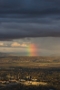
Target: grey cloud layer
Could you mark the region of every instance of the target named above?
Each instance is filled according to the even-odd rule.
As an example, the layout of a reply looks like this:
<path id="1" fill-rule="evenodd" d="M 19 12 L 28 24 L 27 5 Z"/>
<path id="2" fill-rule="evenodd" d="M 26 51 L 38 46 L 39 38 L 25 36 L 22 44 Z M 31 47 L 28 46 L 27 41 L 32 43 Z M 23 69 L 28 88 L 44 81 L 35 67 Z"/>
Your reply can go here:
<path id="1" fill-rule="evenodd" d="M 46 13 L 44 14 L 51 13 L 60 13 L 60 0 L 0 0 L 0 14 L 3 13 L 3 14 L 6 13 L 37 13 L 35 12 L 42 14 Z"/>
<path id="2" fill-rule="evenodd" d="M 49 36 L 56 37 L 60 37 L 60 0 L 0 0 L 0 40 L 9 40 L 22 38 L 29 37 L 51 37 Z"/>
<path id="3" fill-rule="evenodd" d="M 60 37 L 60 20 L 56 19 L 57 16 L 48 16 L 50 17 L 46 16 L 48 17 L 36 18 L 27 18 L 23 19 L 25 18 L 22 19 L 18 18 L 20 19 L 6 18 L 0 18 L 0 40 L 8 40 L 21 38 L 30 37 L 51 37 L 49 36 L 56 37 Z"/>

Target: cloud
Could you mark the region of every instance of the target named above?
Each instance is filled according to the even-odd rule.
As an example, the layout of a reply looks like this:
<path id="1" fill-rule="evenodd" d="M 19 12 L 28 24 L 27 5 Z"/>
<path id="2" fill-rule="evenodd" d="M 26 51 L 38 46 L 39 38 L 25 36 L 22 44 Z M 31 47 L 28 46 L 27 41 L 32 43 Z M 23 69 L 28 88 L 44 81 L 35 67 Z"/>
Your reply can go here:
<path id="1" fill-rule="evenodd" d="M 27 47 L 27 45 L 25 43 L 21 44 L 17 42 L 13 42 L 11 45 L 11 47 Z"/>
<path id="2" fill-rule="evenodd" d="M 42 54 L 43 56 L 46 55 L 46 56 L 51 55 L 60 55 L 60 37 L 55 38 L 57 37 L 39 37 L 41 38 L 37 37 L 39 38 L 34 38 L 30 39 L 30 43 L 27 38 L 26 40 L 24 39 L 23 41 L 23 39 L 8 41 L 1 41 L 0 43 L 3 43 L 5 45 L 0 47 L 0 52 L 5 52 L 9 53 L 7 52 L 12 53 L 16 53 L 20 55 L 28 55 L 26 54 L 30 52 L 31 51 L 27 51 L 28 47 L 33 44 L 35 45 L 35 51 L 38 53 L 36 54 L 41 56 Z M 13 43 L 14 46 L 12 46 Z M 7 46 L 6 47 L 6 45 L 7 45 Z"/>
<path id="3" fill-rule="evenodd" d="M 29 45 L 27 45 L 23 43 L 22 45 L 21 43 L 21 47 L 27 47 Z"/>
<path id="4" fill-rule="evenodd" d="M 34 37 L 60 37 L 60 0 L 0 0 L 0 40 L 10 40 L 23 38 Z"/>
<path id="5" fill-rule="evenodd" d="M 11 44 L 11 47 L 20 47 L 21 45 L 19 43 L 15 42 Z"/>
<path id="6" fill-rule="evenodd" d="M 60 18 L 59 20 L 55 18 L 58 16 L 47 16 L 49 17 L 31 18 L 21 19 L 17 20 L 19 19 L 15 19 L 9 18 L 11 19 L 7 18 L 9 19 L 2 19 L 4 20 L 0 22 L 0 40 L 9 40 L 23 38 L 24 38 L 28 37 L 26 38 L 31 37 L 60 37 Z"/>
<path id="7" fill-rule="evenodd" d="M 0 13 L 4 14 L 5 13 L 30 13 L 28 14 L 32 13 L 35 14 L 33 13 L 37 14 L 36 13 L 42 14 L 53 13 L 60 13 L 60 0 L 52 0 L 54 1 L 50 0 L 0 0 Z"/>
<path id="8" fill-rule="evenodd" d="M 0 42 L 0 46 L 4 46 L 4 43 Z"/>
<path id="9" fill-rule="evenodd" d="M 0 47 L 0 52 L 4 52 L 7 53 L 5 52 L 10 53 L 8 52 L 13 53 L 11 52 L 16 53 L 20 53 L 18 52 L 22 53 L 24 50 L 22 48 L 14 47 L 16 48 L 8 47 Z"/>

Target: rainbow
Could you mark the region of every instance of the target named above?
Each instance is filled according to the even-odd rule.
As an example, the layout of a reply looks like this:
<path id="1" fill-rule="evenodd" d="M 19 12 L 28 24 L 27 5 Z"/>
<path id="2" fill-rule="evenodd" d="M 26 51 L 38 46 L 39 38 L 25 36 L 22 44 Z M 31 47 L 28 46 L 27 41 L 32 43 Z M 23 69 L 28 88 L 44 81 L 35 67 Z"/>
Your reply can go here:
<path id="1" fill-rule="evenodd" d="M 29 44 L 27 48 L 27 55 L 30 56 L 37 56 L 37 46 L 34 44 Z"/>

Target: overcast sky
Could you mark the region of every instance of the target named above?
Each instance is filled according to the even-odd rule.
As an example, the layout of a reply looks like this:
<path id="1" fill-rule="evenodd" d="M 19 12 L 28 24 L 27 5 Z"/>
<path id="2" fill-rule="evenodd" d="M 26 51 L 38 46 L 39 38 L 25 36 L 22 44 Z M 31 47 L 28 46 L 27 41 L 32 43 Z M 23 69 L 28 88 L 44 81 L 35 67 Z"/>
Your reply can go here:
<path id="1" fill-rule="evenodd" d="M 0 52 L 19 53 L 19 55 L 27 55 L 24 53 L 28 53 L 27 49 L 29 45 L 30 45 L 34 44 L 36 48 L 37 55 L 60 55 L 60 0 L 0 0 Z"/>

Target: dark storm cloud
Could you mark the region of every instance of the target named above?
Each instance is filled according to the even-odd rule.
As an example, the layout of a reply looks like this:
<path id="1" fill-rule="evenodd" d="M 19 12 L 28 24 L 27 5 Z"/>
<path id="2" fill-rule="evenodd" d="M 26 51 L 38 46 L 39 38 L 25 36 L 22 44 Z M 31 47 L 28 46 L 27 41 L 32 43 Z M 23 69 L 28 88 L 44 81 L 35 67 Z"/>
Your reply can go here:
<path id="1" fill-rule="evenodd" d="M 9 40 L 22 38 L 29 37 L 51 37 L 49 36 L 56 37 L 60 37 L 60 20 L 55 19 L 55 16 L 54 18 L 52 17 L 44 17 L 42 18 L 31 18 L 19 19 L 7 18 L 3 19 L 5 18 L 0 18 L 0 22 L 1 20 L 0 25 L 0 40 Z"/>
<path id="2" fill-rule="evenodd" d="M 0 0 L 0 14 L 3 13 L 36 13 L 36 12 L 41 14 L 54 13 L 60 13 L 60 0 Z"/>
<path id="3" fill-rule="evenodd" d="M 60 37 L 60 0 L 0 0 L 0 40 L 9 40 L 21 38 L 30 37 L 51 37 L 49 36 L 56 37 Z"/>

